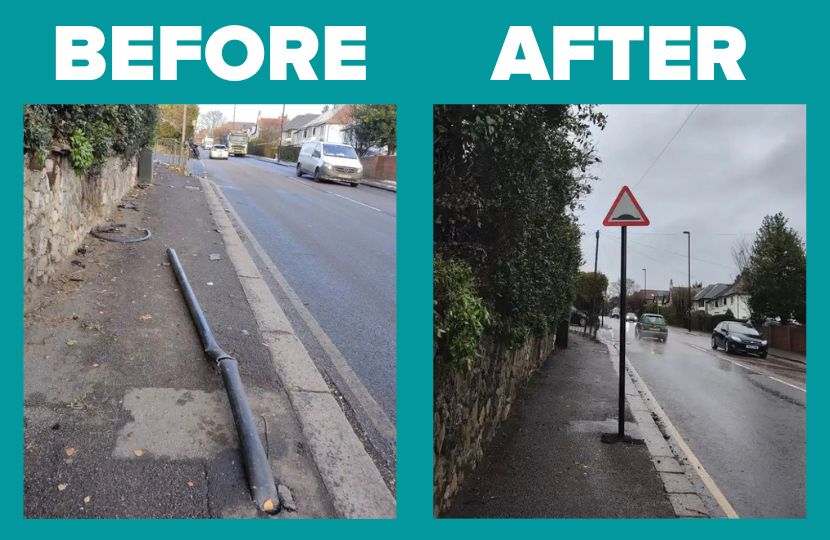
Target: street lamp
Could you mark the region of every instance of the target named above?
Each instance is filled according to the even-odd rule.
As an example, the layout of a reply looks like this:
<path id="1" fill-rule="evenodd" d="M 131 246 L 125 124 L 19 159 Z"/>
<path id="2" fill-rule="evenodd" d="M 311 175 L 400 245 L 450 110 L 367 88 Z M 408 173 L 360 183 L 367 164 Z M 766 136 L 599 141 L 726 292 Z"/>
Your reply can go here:
<path id="1" fill-rule="evenodd" d="M 690 334 L 692 330 L 691 325 L 692 310 L 691 297 L 691 290 L 690 267 L 690 231 L 684 231 L 683 234 L 687 235 L 688 255 L 688 304 L 689 308 L 688 323 L 688 330 Z"/>
<path id="2" fill-rule="evenodd" d="M 647 303 L 648 298 L 647 287 L 647 272 L 645 268 L 643 269 L 644 275 L 644 293 L 643 295 L 644 299 L 644 303 Z M 645 307 L 644 310 L 645 312 Z"/>

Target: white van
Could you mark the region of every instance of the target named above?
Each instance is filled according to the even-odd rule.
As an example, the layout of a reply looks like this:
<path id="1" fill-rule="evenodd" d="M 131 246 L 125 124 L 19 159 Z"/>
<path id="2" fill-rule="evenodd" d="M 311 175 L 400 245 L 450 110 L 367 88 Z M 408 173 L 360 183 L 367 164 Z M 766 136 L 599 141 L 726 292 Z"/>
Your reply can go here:
<path id="1" fill-rule="evenodd" d="M 303 145 L 299 155 L 297 167 L 297 176 L 300 177 L 304 174 L 311 174 L 316 182 L 327 180 L 341 181 L 350 183 L 352 187 L 357 187 L 362 179 L 363 167 L 353 147 L 343 143 L 308 142 Z"/>

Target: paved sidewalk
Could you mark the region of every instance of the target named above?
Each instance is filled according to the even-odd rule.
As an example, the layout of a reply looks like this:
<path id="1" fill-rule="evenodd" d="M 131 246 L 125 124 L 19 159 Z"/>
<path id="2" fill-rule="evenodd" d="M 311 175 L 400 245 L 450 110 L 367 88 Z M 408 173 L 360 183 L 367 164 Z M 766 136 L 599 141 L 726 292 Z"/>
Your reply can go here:
<path id="1" fill-rule="evenodd" d="M 617 431 L 618 381 L 606 345 L 571 335 L 568 349 L 555 351 L 533 378 L 517 402 L 515 410 L 494 440 L 477 470 L 469 477 L 451 508 L 441 517 L 456 518 L 675 518 L 675 512 L 646 445 L 605 444 L 600 441 L 600 433 Z M 636 432 L 636 424 L 630 410 L 626 407 L 626 432 Z"/>
<path id="2" fill-rule="evenodd" d="M 271 357 L 198 180 L 176 174 L 157 164 L 153 186 L 135 190 L 124 199 L 137 203 L 139 211 L 121 209 L 113 215 L 111 224 L 124 223 L 123 236 L 138 236 L 135 227 L 149 227 L 153 238 L 140 243 L 118 244 L 87 237 L 86 251 L 70 258 L 63 272 L 29 300 L 24 312 L 24 395 L 23 514 L 29 518 L 268 518 L 254 509 L 239 452 L 235 426 L 219 372 L 207 360 L 168 260 L 165 249 L 175 248 L 219 344 L 239 360 L 240 374 L 276 480 L 290 489 L 297 511 L 281 511 L 276 518 L 325 518 L 338 516 L 285 388 L 281 384 Z"/>

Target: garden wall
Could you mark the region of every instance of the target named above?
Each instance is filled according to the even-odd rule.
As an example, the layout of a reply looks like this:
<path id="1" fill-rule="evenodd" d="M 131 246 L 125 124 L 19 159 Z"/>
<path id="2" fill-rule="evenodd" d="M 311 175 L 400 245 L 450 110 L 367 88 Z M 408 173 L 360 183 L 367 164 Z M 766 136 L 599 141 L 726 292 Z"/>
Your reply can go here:
<path id="1" fill-rule="evenodd" d="M 127 190 L 137 182 L 137 158 L 126 162 L 119 158 L 113 158 L 105 163 L 100 174 L 93 177 L 86 175 L 78 175 L 72 167 L 68 155 L 61 152 L 48 152 L 35 159 L 25 152 L 23 157 L 24 233 L 24 293 L 39 285 L 45 284 L 59 263 L 72 256 L 90 230 L 99 225 L 111 214 Z"/>
<path id="2" fill-rule="evenodd" d="M 528 343 L 523 349 L 509 351 L 490 342 L 486 347 L 484 354 L 477 360 L 469 371 L 452 374 L 434 380 L 434 518 L 447 509 L 463 483 L 465 476 L 475 469 L 482 459 L 485 450 L 501 424 L 508 416 L 515 399 L 527 382 L 554 349 L 555 335 Z"/>

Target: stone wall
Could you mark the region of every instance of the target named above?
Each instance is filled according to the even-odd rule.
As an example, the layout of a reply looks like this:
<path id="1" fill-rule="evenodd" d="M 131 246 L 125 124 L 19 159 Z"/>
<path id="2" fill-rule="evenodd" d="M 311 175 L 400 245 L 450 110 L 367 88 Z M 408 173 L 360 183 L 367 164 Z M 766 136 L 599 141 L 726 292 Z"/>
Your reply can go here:
<path id="1" fill-rule="evenodd" d="M 520 350 L 508 351 L 492 343 L 485 347 L 485 352 L 477 361 L 470 371 L 434 381 L 434 517 L 438 517 L 450 504 L 460 488 L 465 478 L 480 462 L 484 452 L 501 424 L 508 416 L 517 395 L 554 348 L 555 336 L 533 341 Z"/>
<path id="2" fill-rule="evenodd" d="M 25 153 L 23 160 L 24 190 L 24 294 L 33 287 L 47 283 L 51 274 L 59 263 L 72 256 L 90 230 L 99 225 L 111 214 L 127 190 L 137 182 L 137 159 L 125 163 L 120 159 L 113 159 L 106 163 L 100 175 L 95 178 L 76 174 L 66 152 L 52 152 L 39 159 Z"/>

